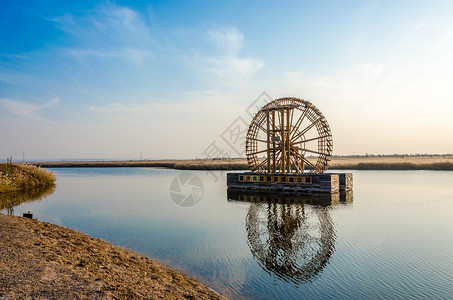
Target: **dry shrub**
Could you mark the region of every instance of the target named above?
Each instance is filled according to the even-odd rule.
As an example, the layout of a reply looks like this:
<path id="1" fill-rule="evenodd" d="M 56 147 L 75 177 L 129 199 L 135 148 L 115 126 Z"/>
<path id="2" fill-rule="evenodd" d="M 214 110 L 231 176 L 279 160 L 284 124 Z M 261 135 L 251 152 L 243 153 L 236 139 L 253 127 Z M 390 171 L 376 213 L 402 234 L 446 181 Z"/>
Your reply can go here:
<path id="1" fill-rule="evenodd" d="M 0 193 L 20 191 L 24 190 L 40 188 L 46 187 L 54 185 L 56 179 L 54 174 L 50 171 L 33 165 L 27 164 L 13 164 L 9 162 L 5 164 L 0 164 Z"/>

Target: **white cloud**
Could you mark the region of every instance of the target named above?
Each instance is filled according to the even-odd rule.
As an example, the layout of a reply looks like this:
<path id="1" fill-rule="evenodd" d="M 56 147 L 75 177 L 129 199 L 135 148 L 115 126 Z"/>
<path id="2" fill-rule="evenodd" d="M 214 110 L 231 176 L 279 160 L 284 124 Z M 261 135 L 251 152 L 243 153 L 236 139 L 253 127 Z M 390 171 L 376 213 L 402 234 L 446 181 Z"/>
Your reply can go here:
<path id="1" fill-rule="evenodd" d="M 0 53 L 0 57 L 2 57 L 10 59 L 29 59 L 29 57 L 25 55 L 21 54 L 10 54 Z"/>
<path id="2" fill-rule="evenodd" d="M 3 113 L 32 118 L 39 119 L 43 119 L 39 116 L 39 112 L 46 108 L 51 107 L 59 103 L 59 98 L 55 97 L 41 104 L 36 104 L 12 100 L 4 98 L 0 99 L 0 104 Z"/>
<path id="3" fill-rule="evenodd" d="M 453 49 L 453 31 L 448 31 L 444 34 L 443 34 L 438 43 L 433 46 L 431 50 L 433 55 L 445 54 L 449 54 L 451 58 L 452 54 L 451 52 Z"/>
<path id="4" fill-rule="evenodd" d="M 115 58 L 125 59 L 137 62 L 141 62 L 148 58 L 152 58 L 153 56 L 152 52 L 146 50 L 135 48 L 129 48 L 114 50 L 110 50 L 78 49 L 73 49 L 69 48 L 62 51 L 66 54 L 75 58 L 91 58 L 89 57 L 97 58 L 105 58 L 112 59 L 110 58 L 117 59 Z"/>
<path id="5" fill-rule="evenodd" d="M 42 115 L 42 112 L 47 109 L 56 106 L 59 102 L 59 98 L 55 97 L 43 103 L 37 104 L 26 102 L 12 100 L 5 98 L 0 98 L 0 111 L 1 121 L 5 124 L 11 126 L 21 126 L 25 124 L 30 121 L 38 121 L 47 123 L 52 122 L 50 119 L 46 118 Z"/>
<path id="6" fill-rule="evenodd" d="M 260 69 L 264 66 L 264 62 L 257 59 L 247 58 L 242 59 L 234 57 L 223 57 L 219 58 L 210 58 L 207 60 L 208 66 L 204 70 L 209 73 L 216 75 L 220 79 L 228 80 L 228 82 L 237 83 L 244 83 L 248 80 Z"/>
<path id="7" fill-rule="evenodd" d="M 326 75 L 312 76 L 308 75 L 303 71 L 288 71 L 284 72 L 284 80 L 287 84 L 282 84 L 283 87 L 292 91 L 303 90 L 317 96 L 317 98 L 334 98 L 336 102 L 341 101 L 346 101 L 349 103 L 356 101 L 362 102 L 361 97 L 367 97 L 368 100 L 370 95 L 376 88 L 378 82 L 382 79 L 382 75 L 385 69 L 385 65 L 380 63 L 367 63 L 361 64 L 353 65 L 343 69 L 329 70 Z"/>
<path id="8" fill-rule="evenodd" d="M 256 72 L 264 66 L 264 62 L 255 58 L 246 58 L 240 57 L 240 53 L 244 37 L 242 33 L 235 28 L 229 28 L 222 30 L 209 30 L 208 35 L 212 41 L 216 44 L 220 54 L 203 58 L 201 63 L 203 71 L 216 76 L 216 79 L 229 85 L 246 84 Z"/>
<path id="9" fill-rule="evenodd" d="M 209 119 L 213 114 L 228 111 L 234 111 L 237 107 L 232 99 L 233 96 L 214 90 L 207 90 L 205 91 L 188 91 L 176 94 L 171 96 L 172 100 L 167 100 L 151 99 L 145 103 L 119 102 L 114 102 L 103 105 L 93 105 L 88 107 L 88 112 L 96 113 L 111 117 L 137 118 L 172 119 L 171 123 L 176 119 L 180 120 L 195 119 L 202 117 Z"/>
<path id="10" fill-rule="evenodd" d="M 224 55 L 228 57 L 236 57 L 239 53 L 242 46 L 243 34 L 235 28 L 228 28 L 224 30 L 209 30 L 208 33 L 209 37 L 216 43 L 221 52 L 224 52 Z"/>
<path id="11" fill-rule="evenodd" d="M 205 91 L 189 91 L 172 95 L 173 101 L 159 101 L 154 99 L 145 104 L 135 103 L 112 103 L 104 105 L 90 106 L 88 110 L 99 122 L 99 126 L 93 126 L 93 135 L 99 136 L 104 144 L 111 144 L 110 138 L 115 135 L 115 140 L 128 141 L 117 146 L 116 150 L 139 145 L 145 151 L 153 151 L 155 156 L 166 158 L 172 157 L 187 158 L 200 157 L 204 149 L 215 140 L 220 141 L 219 135 L 241 114 L 245 114 L 243 108 L 238 106 L 238 95 L 228 94 L 214 90 Z"/>
<path id="12" fill-rule="evenodd" d="M 156 43 L 152 36 L 150 27 L 144 21 L 139 13 L 126 7 L 122 7 L 111 3 L 107 3 L 99 6 L 84 17 L 78 17 L 71 15 L 67 15 L 56 17 L 52 19 L 62 31 L 66 32 L 73 40 L 76 48 L 67 48 L 63 49 L 63 53 L 78 58 L 90 57 L 105 58 L 119 58 L 130 59 L 136 61 L 140 61 L 146 58 L 152 57 L 152 52 L 150 49 L 154 47 Z"/>

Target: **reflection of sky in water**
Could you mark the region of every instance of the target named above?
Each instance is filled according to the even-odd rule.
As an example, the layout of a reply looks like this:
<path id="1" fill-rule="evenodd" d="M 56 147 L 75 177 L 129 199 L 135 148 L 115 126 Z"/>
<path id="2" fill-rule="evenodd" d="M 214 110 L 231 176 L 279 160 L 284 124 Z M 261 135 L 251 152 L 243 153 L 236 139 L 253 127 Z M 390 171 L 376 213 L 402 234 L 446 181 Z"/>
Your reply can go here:
<path id="1" fill-rule="evenodd" d="M 170 199 L 169 186 L 172 179 L 183 171 L 145 168 L 122 169 L 55 169 L 57 187 L 54 193 L 42 201 L 26 203 L 14 208 L 17 216 L 29 210 L 41 220 L 63 225 L 138 251 L 183 270 L 219 291 L 237 299 L 238 295 L 256 298 L 374 298 L 378 296 L 385 298 L 401 297 L 448 298 L 453 292 L 453 187 L 453 172 L 415 171 L 354 171 L 354 201 L 349 204 L 341 204 L 328 207 L 329 218 L 335 231 L 334 250 L 329 259 L 318 275 L 308 281 L 297 283 L 283 280 L 262 268 L 249 247 L 246 227 L 247 215 L 252 205 L 247 202 L 227 201 L 225 173 L 217 172 L 221 179 L 216 183 L 208 172 L 193 172 L 203 180 L 204 192 L 201 202 L 195 207 L 181 208 Z M 314 206 L 306 205 L 307 212 L 314 212 Z"/>
<path id="2" fill-rule="evenodd" d="M 47 196 L 52 194 L 55 190 L 55 186 L 56 185 L 52 184 L 44 187 L 35 187 L 35 188 L 16 191 L 4 193 L 0 193 L 0 210 L 5 209 L 8 215 L 14 215 L 14 207 L 15 207 L 23 203 L 40 201 Z"/>

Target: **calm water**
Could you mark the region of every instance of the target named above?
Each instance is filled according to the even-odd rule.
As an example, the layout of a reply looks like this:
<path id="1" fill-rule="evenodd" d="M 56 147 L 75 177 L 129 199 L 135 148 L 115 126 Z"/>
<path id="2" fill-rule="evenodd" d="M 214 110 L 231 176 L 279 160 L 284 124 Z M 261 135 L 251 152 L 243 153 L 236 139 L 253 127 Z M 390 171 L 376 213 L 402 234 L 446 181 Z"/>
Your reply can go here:
<path id="1" fill-rule="evenodd" d="M 261 299 L 284 298 L 406 298 L 440 299 L 453 297 L 453 172 L 419 171 L 354 171 L 354 193 L 340 198 L 317 198 L 285 199 L 273 197 L 248 197 L 238 194 L 227 194 L 225 172 L 190 171 L 201 180 L 192 182 L 196 177 L 186 176 L 188 172 L 147 168 L 115 168 L 111 169 L 55 169 L 57 187 L 54 193 L 41 200 L 26 202 L 2 212 L 20 215 L 29 210 L 40 220 L 66 226 L 129 248 L 187 273 L 232 299 L 243 298 Z M 193 192 L 194 198 L 180 198 Z M 171 199 L 170 186 L 174 201 L 186 207 L 179 206 Z"/>

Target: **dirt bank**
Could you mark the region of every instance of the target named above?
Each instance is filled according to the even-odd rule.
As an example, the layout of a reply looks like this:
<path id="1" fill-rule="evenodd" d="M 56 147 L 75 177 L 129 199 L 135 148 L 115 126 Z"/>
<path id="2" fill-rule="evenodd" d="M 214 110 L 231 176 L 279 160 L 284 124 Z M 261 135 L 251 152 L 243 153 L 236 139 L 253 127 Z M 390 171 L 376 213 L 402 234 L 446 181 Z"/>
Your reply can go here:
<path id="1" fill-rule="evenodd" d="M 11 216 L 0 214 L 0 299 L 161 299 L 222 299 L 218 295 L 197 281 L 149 259 L 143 256 L 122 248 L 116 247 L 106 242 L 64 227 L 25 218 Z"/>

